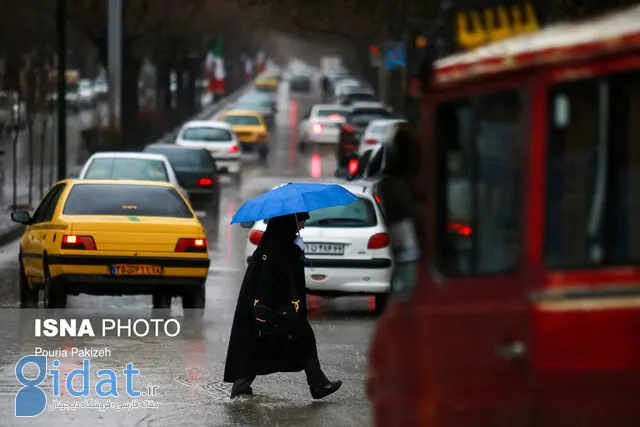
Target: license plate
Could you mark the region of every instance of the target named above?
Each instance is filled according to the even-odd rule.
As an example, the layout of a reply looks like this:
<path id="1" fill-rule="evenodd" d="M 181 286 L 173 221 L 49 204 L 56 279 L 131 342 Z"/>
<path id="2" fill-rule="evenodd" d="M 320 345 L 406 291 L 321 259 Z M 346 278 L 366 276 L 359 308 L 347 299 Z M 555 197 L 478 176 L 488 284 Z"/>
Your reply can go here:
<path id="1" fill-rule="evenodd" d="M 344 245 L 342 244 L 319 243 L 315 244 L 305 244 L 305 251 L 307 254 L 326 255 L 344 255 Z"/>
<path id="2" fill-rule="evenodd" d="M 122 276 L 128 275 L 135 276 L 158 276 L 162 275 L 163 271 L 161 266 L 153 265 L 125 264 L 116 264 L 111 267 L 111 275 Z"/>

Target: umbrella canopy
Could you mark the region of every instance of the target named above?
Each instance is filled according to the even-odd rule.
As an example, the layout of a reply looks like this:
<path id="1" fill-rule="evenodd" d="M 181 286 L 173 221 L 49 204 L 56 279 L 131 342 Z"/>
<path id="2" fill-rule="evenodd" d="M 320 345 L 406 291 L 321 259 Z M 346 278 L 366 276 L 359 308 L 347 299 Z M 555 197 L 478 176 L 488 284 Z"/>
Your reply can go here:
<path id="1" fill-rule="evenodd" d="M 289 183 L 263 194 L 244 203 L 238 210 L 231 220 L 231 224 L 235 223 L 256 221 L 300 212 L 307 212 L 330 207 L 350 204 L 359 200 L 358 197 L 340 185 L 334 184 L 306 183 Z"/>

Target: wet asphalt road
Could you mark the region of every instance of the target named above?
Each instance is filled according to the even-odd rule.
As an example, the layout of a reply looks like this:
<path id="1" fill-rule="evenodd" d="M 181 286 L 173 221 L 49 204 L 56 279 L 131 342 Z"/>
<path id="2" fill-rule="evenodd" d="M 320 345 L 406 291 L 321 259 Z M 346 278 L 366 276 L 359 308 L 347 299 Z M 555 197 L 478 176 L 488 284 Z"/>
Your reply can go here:
<path id="1" fill-rule="evenodd" d="M 0 324 L 4 325 L 0 339 L 0 426 L 71 426 L 79 425 L 106 426 L 367 426 L 371 424 L 369 405 L 363 392 L 369 342 L 375 323 L 371 299 L 362 297 L 326 299 L 309 297 L 310 315 L 317 339 L 321 363 L 329 379 L 342 379 L 344 384 L 338 392 L 320 401 L 313 401 L 309 393 L 304 373 L 276 374 L 258 378 L 253 386 L 255 396 L 229 400 L 230 385 L 222 382 L 228 339 L 238 291 L 244 271 L 243 253 L 248 231 L 228 224 L 233 214 L 242 202 L 278 184 L 299 180 L 334 181 L 335 160 L 331 151 L 300 155 L 296 148 L 296 117 L 302 116 L 318 98 L 317 94 L 289 94 L 288 85 L 284 83 L 279 87 L 277 124 L 272 136 L 268 162 L 264 165 L 251 156 L 246 156 L 241 188 L 228 184 L 224 186 L 219 222 L 206 217 L 201 219 L 208 233 L 211 263 L 207 285 L 207 306 L 203 325 L 189 326 L 183 321 L 179 298 L 173 301 L 172 315 L 182 322 L 183 330 L 174 338 L 161 337 L 35 338 L 31 330 L 33 321 L 20 320 L 21 312 L 17 309 L 18 243 L 14 242 L 0 249 L 0 307 Z M 20 387 L 15 378 L 15 364 L 21 356 L 32 353 L 36 347 L 53 350 L 76 347 L 109 348 L 111 357 L 93 358 L 91 370 L 106 368 L 122 369 L 126 363 L 131 362 L 141 371 L 133 385 L 139 389 L 151 383 L 158 388 L 155 396 L 140 398 L 153 400 L 160 407 L 128 409 L 116 406 L 127 401 L 125 397 L 113 398 L 114 406 L 103 410 L 92 408 L 46 410 L 36 418 L 14 418 L 15 397 Z M 69 316 L 124 319 L 136 316 L 151 317 L 151 298 L 147 296 L 127 297 L 78 296 L 69 298 Z M 81 366 L 79 357 L 62 358 L 61 372 L 66 373 Z M 84 402 L 86 398 L 74 398 L 62 393 L 59 402 Z M 49 390 L 51 380 L 47 379 L 43 388 Z"/>

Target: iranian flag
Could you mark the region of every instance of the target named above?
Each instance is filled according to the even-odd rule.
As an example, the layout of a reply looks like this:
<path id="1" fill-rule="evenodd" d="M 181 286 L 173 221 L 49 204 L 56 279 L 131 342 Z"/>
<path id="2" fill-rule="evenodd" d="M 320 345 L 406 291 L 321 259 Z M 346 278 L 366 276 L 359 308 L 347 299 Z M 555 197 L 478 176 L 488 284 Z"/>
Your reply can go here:
<path id="1" fill-rule="evenodd" d="M 220 95 L 224 93 L 224 82 L 225 78 L 224 63 L 222 53 L 222 37 L 218 37 L 214 45 L 207 56 L 206 63 L 206 67 L 209 79 L 208 90 Z"/>

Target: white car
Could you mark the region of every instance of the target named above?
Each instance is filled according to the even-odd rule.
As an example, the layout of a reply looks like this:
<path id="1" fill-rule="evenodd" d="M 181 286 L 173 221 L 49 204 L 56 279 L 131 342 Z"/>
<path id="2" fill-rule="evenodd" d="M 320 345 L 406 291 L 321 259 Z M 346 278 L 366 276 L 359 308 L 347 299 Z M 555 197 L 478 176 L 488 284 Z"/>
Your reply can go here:
<path id="1" fill-rule="evenodd" d="M 333 87 L 334 93 L 335 98 L 338 99 L 348 91 L 361 86 L 361 81 L 351 78 L 346 78 L 339 81 L 335 83 Z"/>
<path id="2" fill-rule="evenodd" d="M 304 149 L 310 144 L 337 144 L 340 136 L 340 127 L 350 109 L 337 105 L 323 104 L 321 105 L 316 105 L 304 116 L 299 128 L 299 138 L 300 148 Z"/>
<path id="3" fill-rule="evenodd" d="M 78 105 L 82 108 L 91 108 L 95 105 L 96 99 L 96 95 L 94 90 L 94 86 L 91 80 L 85 79 L 79 80 L 78 89 Z"/>
<path id="4" fill-rule="evenodd" d="M 103 179 L 112 180 L 139 180 L 168 182 L 172 184 L 188 199 L 187 193 L 180 184 L 174 170 L 166 156 L 158 154 L 146 153 L 124 152 L 103 152 L 92 155 L 85 163 L 77 179 L 90 179 L 99 180 Z"/>
<path id="5" fill-rule="evenodd" d="M 372 189 L 364 184 L 360 185 L 352 183 L 343 186 L 361 199 L 349 205 L 333 207 L 310 212 L 310 218 L 300 233 L 305 243 L 305 253 L 311 265 L 305 268 L 307 290 L 309 294 L 323 296 L 374 295 L 376 302 L 376 311 L 381 311 L 385 306 L 389 290 L 392 270 L 392 259 L 388 232 L 381 208 Z M 267 227 L 267 221 L 258 221 L 253 224 L 245 222 L 244 227 L 250 227 L 245 253 L 248 262 Z"/>
<path id="6" fill-rule="evenodd" d="M 239 181 L 242 173 L 242 163 L 241 152 L 238 139 L 230 124 L 221 121 L 213 120 L 204 120 L 187 122 L 181 129 L 178 134 L 176 141 L 176 145 L 187 147 L 203 148 L 207 150 L 215 161 L 218 171 L 222 174 L 227 174 L 232 175 L 235 181 Z"/>
<path id="7" fill-rule="evenodd" d="M 390 143 L 399 125 L 407 122 L 403 119 L 378 119 L 370 122 L 365 130 L 358 147 L 358 154 L 361 155 L 367 150 L 369 150 L 382 143 Z"/>

